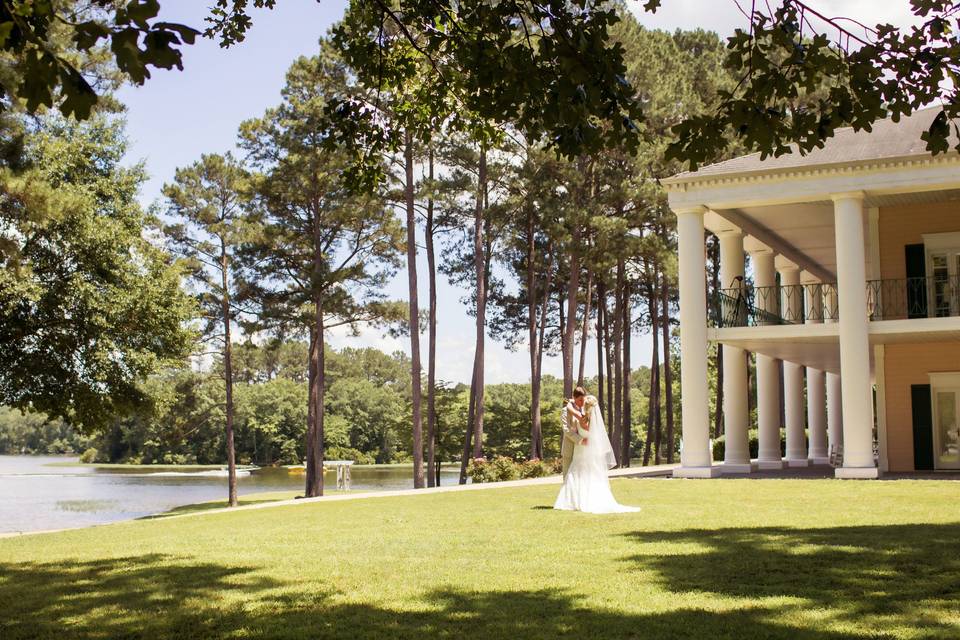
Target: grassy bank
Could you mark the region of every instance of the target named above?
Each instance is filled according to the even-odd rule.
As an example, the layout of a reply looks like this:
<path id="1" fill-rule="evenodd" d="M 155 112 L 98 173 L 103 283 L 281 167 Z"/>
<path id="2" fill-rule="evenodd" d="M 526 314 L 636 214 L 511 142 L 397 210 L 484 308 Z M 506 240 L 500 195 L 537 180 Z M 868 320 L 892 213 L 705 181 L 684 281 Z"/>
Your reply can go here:
<path id="1" fill-rule="evenodd" d="M 762 638 L 816 640 L 859 638 L 955 638 L 960 636 L 960 582 L 958 485 L 950 482 L 724 481 L 616 480 L 613 488 L 622 502 L 643 506 L 641 513 L 599 516 L 551 511 L 556 485 L 321 503 L 127 523 L 84 530 L 0 540 L 0 638 L 150 638 L 241 637 L 264 638 L 441 638 L 480 640 L 507 638 Z"/>

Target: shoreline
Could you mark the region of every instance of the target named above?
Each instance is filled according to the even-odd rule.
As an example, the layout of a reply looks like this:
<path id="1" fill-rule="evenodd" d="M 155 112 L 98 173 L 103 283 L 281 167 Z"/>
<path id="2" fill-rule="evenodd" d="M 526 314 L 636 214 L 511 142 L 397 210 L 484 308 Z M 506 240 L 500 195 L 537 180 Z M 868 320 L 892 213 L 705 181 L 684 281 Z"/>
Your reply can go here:
<path id="1" fill-rule="evenodd" d="M 563 481 L 559 474 L 545 477 L 487 483 L 445 485 L 431 488 L 352 492 L 332 492 L 320 497 L 266 500 L 249 504 L 241 504 L 236 507 L 220 507 L 175 513 L 176 509 L 187 509 L 207 504 L 214 504 L 219 501 L 195 503 L 181 506 L 169 511 L 106 523 L 59 529 L 15 532 L 0 532 L 0 540 L 4 539 L 105 527 L 120 524 L 152 520 L 159 521 L 269 508 L 351 500 L 362 500 L 374 498 L 385 498 L 465 491 L 495 490 L 516 487 L 559 484 Z M 678 464 L 664 464 L 655 466 L 614 469 L 609 472 L 609 478 L 640 478 L 667 477 Z M 244 495 L 249 498 L 276 492 L 263 492 Z"/>

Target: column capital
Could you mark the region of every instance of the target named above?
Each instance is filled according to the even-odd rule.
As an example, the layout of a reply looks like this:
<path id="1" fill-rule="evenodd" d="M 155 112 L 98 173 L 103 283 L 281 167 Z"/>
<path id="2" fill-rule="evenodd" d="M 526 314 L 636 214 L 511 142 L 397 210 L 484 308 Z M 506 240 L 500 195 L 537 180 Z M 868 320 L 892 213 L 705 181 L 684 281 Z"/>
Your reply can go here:
<path id="1" fill-rule="evenodd" d="M 857 200 L 862 202 L 866 197 L 866 193 L 863 191 L 853 191 L 849 192 L 845 192 L 835 193 L 830 195 L 831 200 L 835 203 L 842 200 Z"/>
<path id="2" fill-rule="evenodd" d="M 744 232 L 739 229 L 734 228 L 732 229 L 724 229 L 716 231 L 715 234 L 718 238 L 731 238 L 744 237 Z"/>
<path id="3" fill-rule="evenodd" d="M 821 280 L 817 277 L 804 270 L 800 273 L 800 280 L 801 284 L 807 286 L 821 284 Z"/>
<path id="4" fill-rule="evenodd" d="M 795 271 L 799 271 L 799 266 L 794 263 L 787 258 L 781 255 L 777 255 L 775 259 L 775 267 L 777 271 L 791 273 Z"/>
<path id="5" fill-rule="evenodd" d="M 775 252 L 771 249 L 767 247 L 758 247 L 754 245 L 746 246 L 745 244 L 745 250 L 749 255 L 754 256 L 776 256 Z"/>
<path id="6" fill-rule="evenodd" d="M 708 211 L 707 207 L 703 205 L 690 205 L 673 208 L 674 215 L 694 214 L 698 214 L 701 216 L 705 215 Z"/>

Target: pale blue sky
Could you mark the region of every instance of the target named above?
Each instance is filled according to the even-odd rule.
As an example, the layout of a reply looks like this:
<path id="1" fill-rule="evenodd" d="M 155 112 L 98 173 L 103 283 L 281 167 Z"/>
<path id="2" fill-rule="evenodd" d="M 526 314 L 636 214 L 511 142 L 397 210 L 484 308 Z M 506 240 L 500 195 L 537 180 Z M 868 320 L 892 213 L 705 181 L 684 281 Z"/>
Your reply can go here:
<path id="1" fill-rule="evenodd" d="M 128 107 L 129 160 L 145 160 L 150 178 L 141 195 L 145 205 L 160 197 L 161 184 L 171 179 L 176 168 L 194 162 L 201 154 L 234 150 L 238 124 L 277 104 L 287 68 L 297 56 L 314 54 L 318 38 L 342 15 L 346 0 L 280 0 L 275 10 L 254 12 L 254 26 L 246 41 L 226 51 L 213 42 L 204 39 L 184 50 L 184 72 L 156 71 L 144 87 L 125 87 L 118 96 Z M 473 322 L 459 301 L 464 293 L 442 281 L 439 289 L 438 378 L 449 381 L 469 382 L 473 349 Z M 727 35 L 746 22 L 732 0 L 664 0 L 664 6 L 655 16 L 643 13 L 640 1 L 628 0 L 627 4 L 647 27 L 669 29 L 702 27 Z M 840 14 L 862 19 L 869 24 L 886 20 L 898 25 L 908 19 L 907 0 L 813 0 L 809 3 L 831 16 Z M 488 383 L 529 381 L 529 360 L 525 351 L 511 352 L 489 339 L 486 364 Z M 212 0 L 163 0 L 161 17 L 165 20 L 200 26 Z M 333 345 L 373 345 L 385 350 L 408 349 L 408 343 L 368 331 L 358 338 L 336 335 L 331 338 Z M 649 363 L 651 342 L 648 335 L 633 338 L 633 367 Z M 390 285 L 389 295 L 406 299 L 406 277 L 401 271 Z M 546 359 L 544 372 L 558 376 L 562 370 L 559 357 Z M 596 373 L 595 345 L 588 345 L 587 375 Z M 421 300 L 426 300 L 426 283 L 421 276 Z M 423 263 L 418 269 L 422 275 L 427 268 Z M 750 0 L 740 0 L 746 7 Z"/>

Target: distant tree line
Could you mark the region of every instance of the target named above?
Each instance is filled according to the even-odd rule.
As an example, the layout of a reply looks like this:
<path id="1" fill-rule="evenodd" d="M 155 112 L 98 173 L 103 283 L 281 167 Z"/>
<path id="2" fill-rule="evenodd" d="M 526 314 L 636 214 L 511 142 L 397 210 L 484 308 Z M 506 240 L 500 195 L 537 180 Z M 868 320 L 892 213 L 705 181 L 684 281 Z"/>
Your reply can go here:
<path id="1" fill-rule="evenodd" d="M 0 454 L 79 454 L 91 451 L 89 461 L 143 464 L 225 464 L 224 389 L 220 361 L 208 372 L 174 368 L 151 378 L 144 387 L 150 401 L 141 410 L 117 419 L 107 428 L 91 436 L 83 434 L 61 420 L 50 420 L 38 414 L 0 407 Z M 372 348 L 335 350 L 327 346 L 326 432 L 328 459 L 348 459 L 367 464 L 412 461 L 412 435 L 408 416 L 412 400 L 408 380 L 409 358 L 401 353 L 387 354 Z M 309 345 L 299 342 L 276 343 L 259 346 L 248 343 L 235 345 L 235 446 L 239 464 L 269 465 L 302 463 L 306 425 L 307 380 L 303 364 Z M 505 383 L 486 386 L 487 422 L 484 452 L 489 457 L 504 456 L 522 462 L 529 454 L 529 384 Z M 436 458 L 439 464 L 459 461 L 470 391 L 468 384 L 438 385 Z M 544 458 L 551 459 L 559 455 L 559 407 L 562 396 L 562 380 L 548 376 L 543 380 L 542 409 L 547 418 Z M 644 367 L 632 375 L 636 420 L 644 413 L 650 376 Z M 635 457 L 644 451 L 643 433 L 639 431 L 630 449 Z"/>

